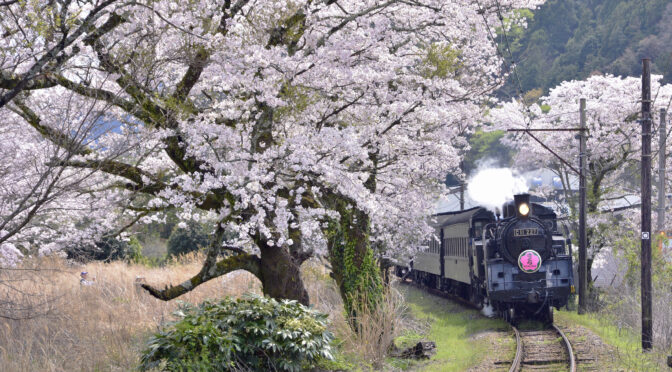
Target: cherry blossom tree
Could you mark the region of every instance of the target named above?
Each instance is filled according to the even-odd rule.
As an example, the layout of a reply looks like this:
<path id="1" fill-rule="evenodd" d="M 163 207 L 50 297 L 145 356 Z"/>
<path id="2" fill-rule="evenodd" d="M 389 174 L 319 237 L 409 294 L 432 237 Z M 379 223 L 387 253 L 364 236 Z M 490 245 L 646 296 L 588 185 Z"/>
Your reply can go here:
<path id="1" fill-rule="evenodd" d="M 459 164 L 458 148 L 466 146 L 462 135 L 470 131 L 479 116 L 479 102 L 501 83 L 500 61 L 489 31 L 500 17 L 519 7 L 535 7 L 541 0 L 459 1 L 419 0 L 359 1 L 173 1 L 37 1 L 0 3 L 0 26 L 6 35 L 0 42 L 0 111 L 18 113 L 25 125 L 59 148 L 70 133 L 52 132 L 56 121 L 40 109 L 38 100 L 46 98 L 58 105 L 71 93 L 91 105 L 106 105 L 105 118 L 123 123 L 121 132 L 105 135 L 102 146 L 89 146 L 58 162 L 59 169 L 100 172 L 103 185 L 93 192 L 115 192 L 123 201 L 109 204 L 124 211 L 131 221 L 159 219 L 167 209 L 178 209 L 180 218 L 209 222 L 216 226 L 202 270 L 185 283 L 160 289 L 146 285 L 152 295 L 168 301 L 213 278 L 241 268 L 259 277 L 266 295 L 309 302 L 298 267 L 315 252 L 329 256 L 342 295 L 378 287 L 380 281 L 371 244 L 398 252 L 431 233 L 425 217 L 443 188 L 444 175 Z M 109 156 L 115 146 L 129 148 L 119 156 Z"/>
<path id="2" fill-rule="evenodd" d="M 551 89 L 548 95 L 540 99 L 541 105 L 534 104 L 526 108 L 518 101 L 507 102 L 491 112 L 491 118 L 497 128 L 577 128 L 579 123 L 579 98 L 586 98 L 586 124 L 588 129 L 587 146 L 587 160 L 588 264 L 588 279 L 592 280 L 590 269 L 595 258 L 603 247 L 612 245 L 617 234 L 613 231 L 621 218 L 614 215 L 614 205 L 624 200 L 626 196 L 639 195 L 639 163 L 641 152 L 641 127 L 639 122 L 641 107 L 641 77 L 617 77 L 609 75 L 594 75 L 583 81 L 567 81 Z M 508 136 L 505 142 L 518 150 L 516 162 L 528 167 L 552 169 L 560 178 L 563 186 L 564 200 L 570 208 L 573 230 L 578 232 L 578 195 L 569 192 L 579 186 L 572 181 L 577 175 L 546 149 L 528 135 Z M 575 132 L 533 132 L 534 136 L 549 146 L 578 170 L 579 150 Z M 653 76 L 652 81 L 654 124 L 658 119 L 659 109 L 668 107 L 672 95 L 672 85 L 661 85 L 662 76 Z M 652 148 L 657 149 L 657 136 L 652 136 L 653 143 Z"/>
<path id="3" fill-rule="evenodd" d="M 105 175 L 92 168 L 85 171 L 76 171 L 61 165 L 74 160 L 81 153 L 97 151 L 109 159 L 120 156 L 134 146 L 128 143 L 113 145 L 111 136 L 101 137 L 107 132 L 104 114 L 110 107 L 97 102 L 82 100 L 79 96 L 62 91 L 68 97 L 55 104 L 51 95 L 35 94 L 31 103 L 42 112 L 42 118 L 38 120 L 35 112 L 28 108 L 22 99 L 17 97 L 4 113 L 3 124 L 0 129 L 3 139 L 0 143 L 0 154 L 3 160 L 0 169 L 0 267 L 14 266 L 22 257 L 42 255 L 62 251 L 66 246 L 75 244 L 89 245 L 107 231 L 119 229 L 116 223 L 121 216 L 111 214 L 111 207 L 121 207 L 124 196 L 114 189 L 96 188 L 96 184 L 107 183 Z M 46 139 L 42 133 L 51 133 L 58 143 Z M 32 122 L 33 127 L 27 126 L 25 122 Z"/>

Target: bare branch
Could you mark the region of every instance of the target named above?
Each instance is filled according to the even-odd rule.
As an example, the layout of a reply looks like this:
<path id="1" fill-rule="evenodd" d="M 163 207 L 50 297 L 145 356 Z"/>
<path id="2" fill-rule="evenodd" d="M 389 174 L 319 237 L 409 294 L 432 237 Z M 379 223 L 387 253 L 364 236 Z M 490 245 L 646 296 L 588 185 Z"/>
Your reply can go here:
<path id="1" fill-rule="evenodd" d="M 33 79 L 43 72 L 43 68 L 48 64 L 56 61 L 60 53 L 77 40 L 85 32 L 90 31 L 91 27 L 102 14 L 103 10 L 108 6 L 114 3 L 117 0 L 108 0 L 101 3 L 93 9 L 79 27 L 72 33 L 64 38 L 46 53 L 24 74 L 20 77 L 9 91 L 0 96 L 0 108 L 4 107 L 7 103 L 19 94 L 20 92 L 28 87 Z M 59 65 L 66 61 L 61 59 L 55 64 Z M 52 69 L 56 66 L 50 66 Z"/>

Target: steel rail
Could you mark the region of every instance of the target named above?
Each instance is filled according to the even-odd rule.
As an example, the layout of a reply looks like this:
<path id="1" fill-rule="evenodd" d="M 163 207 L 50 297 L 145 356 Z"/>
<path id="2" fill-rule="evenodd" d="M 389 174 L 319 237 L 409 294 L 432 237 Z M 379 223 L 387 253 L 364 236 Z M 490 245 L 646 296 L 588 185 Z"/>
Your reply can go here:
<path id="1" fill-rule="evenodd" d="M 523 358 L 523 347 L 521 338 L 520 333 L 516 327 L 511 326 L 515 334 L 516 338 L 516 354 L 509 370 L 509 372 L 516 372 L 520 371 Z M 568 353 L 569 361 L 569 372 L 576 372 L 576 365 L 572 347 L 571 344 L 565 334 L 554 324 L 552 324 L 553 329 L 560 335 L 563 340 L 565 346 Z"/>
<path id="2" fill-rule="evenodd" d="M 572 347 L 571 344 L 565 334 L 554 324 L 552 324 L 553 327 L 556 331 L 561 336 L 563 340 L 569 356 L 569 368 L 570 372 L 576 372 L 576 365 Z"/>
<path id="3" fill-rule="evenodd" d="M 522 342 L 519 331 L 515 326 L 511 326 L 515 334 L 516 340 L 516 354 L 509 372 L 518 372 L 520 369 L 523 357 L 523 351 Z"/>

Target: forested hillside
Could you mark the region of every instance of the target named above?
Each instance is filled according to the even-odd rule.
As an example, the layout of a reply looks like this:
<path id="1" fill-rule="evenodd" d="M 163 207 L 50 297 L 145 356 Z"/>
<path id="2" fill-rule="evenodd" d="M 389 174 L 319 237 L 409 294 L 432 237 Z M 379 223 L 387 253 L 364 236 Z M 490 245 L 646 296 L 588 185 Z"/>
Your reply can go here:
<path id="1" fill-rule="evenodd" d="M 533 17 L 528 20 L 528 28 L 518 36 L 509 34 L 514 59 L 518 64 L 518 75 L 524 92 L 540 87 L 545 91 L 565 80 L 582 79 L 596 72 L 620 75 L 639 75 L 641 71 L 641 58 L 650 57 L 653 61 L 653 73 L 664 74 L 667 83 L 672 78 L 672 3 L 667 0 L 551 0 L 535 11 Z M 511 78 L 505 90 L 514 94 L 519 88 L 518 82 Z M 506 45 L 500 32 L 500 45 L 504 54 L 508 56 Z"/>

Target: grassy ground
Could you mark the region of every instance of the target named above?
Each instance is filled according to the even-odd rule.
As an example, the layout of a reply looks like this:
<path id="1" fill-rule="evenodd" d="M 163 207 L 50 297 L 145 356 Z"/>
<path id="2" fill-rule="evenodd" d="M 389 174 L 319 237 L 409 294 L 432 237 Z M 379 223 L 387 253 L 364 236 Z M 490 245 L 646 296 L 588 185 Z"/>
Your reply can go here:
<path id="1" fill-rule="evenodd" d="M 38 259 L 15 271 L 7 270 L 0 272 L 0 283 L 9 284 L 0 287 L 0 298 L 12 300 L 9 294 L 27 296 L 44 308 L 45 315 L 26 320 L 0 319 L 0 371 L 129 371 L 134 369 L 149 334 L 170 318 L 178 302 L 161 302 L 149 296 L 134 284 L 137 275 L 144 277 L 149 284 L 160 285 L 180 282 L 199 271 L 203 257 L 201 253 L 162 268 L 120 263 L 76 265 L 57 259 Z M 513 348 L 493 349 L 494 344 L 514 345 L 509 333 L 496 331 L 509 329 L 502 320 L 485 318 L 477 311 L 406 285 L 395 286 L 401 293 L 393 291 L 382 315 L 365 323 L 370 331 L 357 335 L 352 332 L 343 318 L 342 304 L 335 285 L 323 266 L 316 264 L 304 267 L 303 275 L 313 306 L 330 315 L 333 330 L 338 337 L 337 360 L 328 366 L 336 369 L 362 371 L 455 371 L 478 370 L 488 358 L 513 359 Z M 591 330 L 616 350 L 617 368 L 608 370 L 637 371 L 665 370 L 663 353 L 640 354 L 638 334 L 612 326 L 603 318 L 593 315 L 579 316 L 573 312 L 556 312 L 556 320 L 569 326 L 579 325 Z M 260 291 L 259 282 L 249 274 L 240 271 L 207 283 L 180 299 L 197 304 L 204 299 Z M 387 342 L 381 342 L 381 333 L 400 347 L 410 346 L 422 339 L 437 342 L 437 354 L 428 361 L 413 362 L 385 357 Z M 97 283 L 89 287 L 79 286 L 79 271 L 88 271 Z"/>
<path id="2" fill-rule="evenodd" d="M 668 369 L 665 365 L 665 355 L 660 351 L 651 352 L 644 354 L 641 350 L 641 340 L 640 335 L 628 329 L 617 327 L 606 318 L 597 314 L 578 315 L 577 313 L 568 311 L 557 311 L 555 317 L 556 323 L 569 327 L 577 325 L 584 327 L 592 331 L 600 337 L 604 343 L 611 346 L 616 352 L 612 355 L 613 369 L 621 371 L 659 371 Z"/>
<path id="3" fill-rule="evenodd" d="M 43 258 L 25 262 L 23 266 L 15 270 L 8 269 L 0 270 L 0 302 L 16 300 L 35 304 L 38 317 L 23 320 L 7 318 L 13 314 L 10 308 L 3 307 L 6 311 L 0 315 L 0 371 L 6 372 L 23 371 L 133 371 L 137 365 L 140 351 L 144 346 L 147 338 L 160 325 L 171 318 L 171 314 L 178 305 L 177 301 L 163 302 L 149 296 L 135 285 L 136 276 L 143 276 L 148 283 L 161 286 L 170 283 L 179 283 L 199 271 L 203 254 L 185 258 L 166 267 L 152 268 L 120 262 L 106 263 L 95 262 L 85 265 L 73 264 L 61 259 Z M 192 303 L 199 303 L 206 298 L 216 298 L 225 295 L 236 296 L 249 291 L 259 292 L 258 280 L 245 272 L 236 272 L 205 284 L 179 299 Z M 80 286 L 79 271 L 88 271 L 91 279 L 95 278 L 95 284 L 90 286 Z M 17 307 L 16 315 L 22 314 Z"/>
<path id="4" fill-rule="evenodd" d="M 479 333 L 489 331 L 508 330 L 508 326 L 503 320 L 486 318 L 476 310 L 470 309 L 451 301 L 425 293 L 414 287 L 408 286 L 402 286 L 407 303 L 413 315 L 418 319 L 429 321 L 429 332 L 423 338 L 437 342 L 437 354 L 427 362 L 411 366 L 422 371 L 440 371 L 444 372 L 457 371 L 465 371 L 479 364 L 483 358 L 487 356 L 490 345 L 486 338 L 476 337 Z M 399 340 L 408 343 L 412 343 L 413 334 Z M 513 359 L 513 348 L 510 355 L 505 358 Z M 422 335 L 414 335 L 418 338 Z"/>

